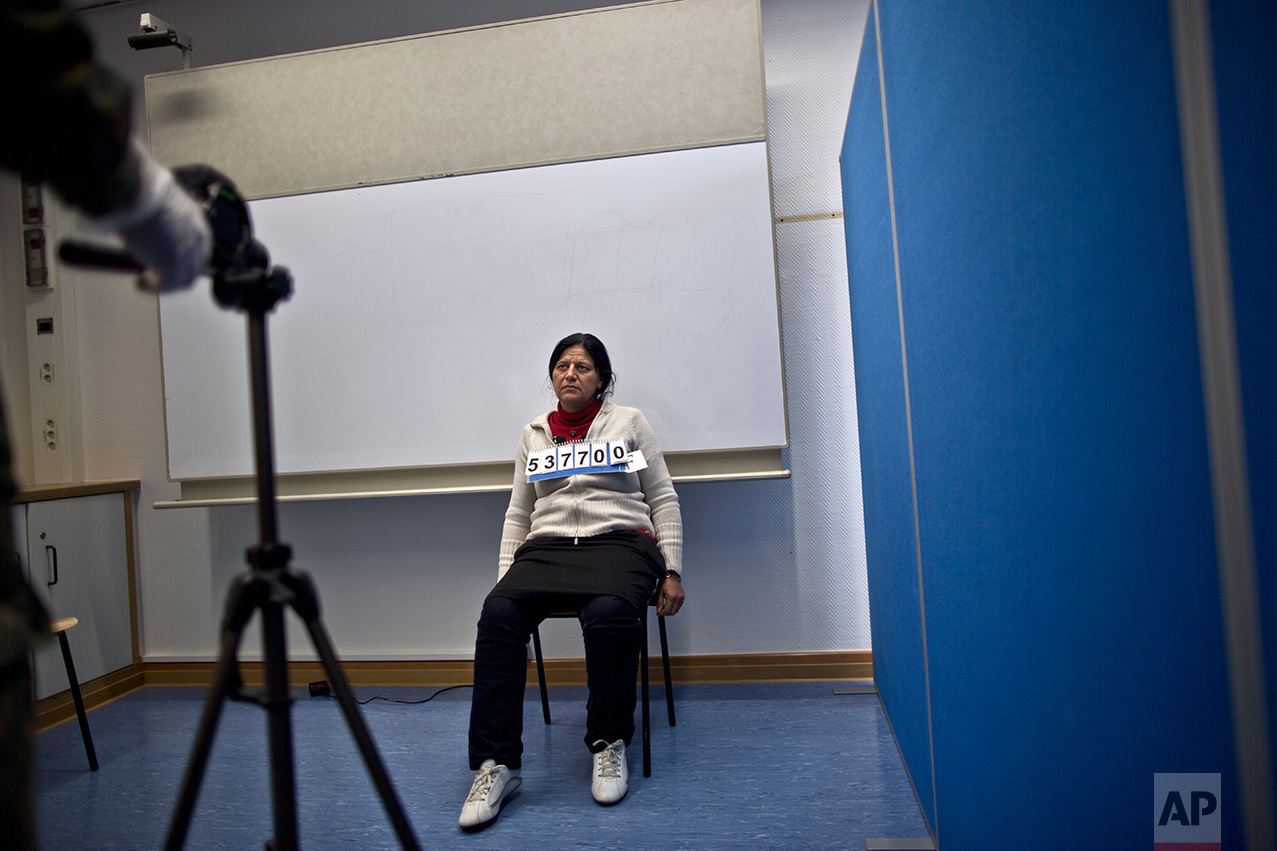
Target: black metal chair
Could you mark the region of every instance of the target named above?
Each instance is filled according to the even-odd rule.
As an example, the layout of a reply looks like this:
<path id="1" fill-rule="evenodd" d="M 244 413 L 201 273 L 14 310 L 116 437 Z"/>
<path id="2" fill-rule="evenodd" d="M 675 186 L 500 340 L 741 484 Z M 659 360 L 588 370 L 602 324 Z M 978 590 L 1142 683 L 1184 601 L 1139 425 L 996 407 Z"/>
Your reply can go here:
<path id="1" fill-rule="evenodd" d="M 656 606 L 655 596 L 641 614 L 642 628 L 641 656 L 640 665 L 642 714 L 641 729 L 643 752 L 643 777 L 651 777 L 650 717 L 649 700 L 649 662 L 647 609 Z M 665 617 L 658 615 L 657 619 L 661 646 L 665 689 L 669 725 L 673 728 L 676 724 Z M 547 725 L 551 724 L 551 720 L 539 629 L 534 629 L 532 635 L 544 720 Z M 577 609 L 564 609 L 550 614 L 550 618 L 578 618 Z"/>

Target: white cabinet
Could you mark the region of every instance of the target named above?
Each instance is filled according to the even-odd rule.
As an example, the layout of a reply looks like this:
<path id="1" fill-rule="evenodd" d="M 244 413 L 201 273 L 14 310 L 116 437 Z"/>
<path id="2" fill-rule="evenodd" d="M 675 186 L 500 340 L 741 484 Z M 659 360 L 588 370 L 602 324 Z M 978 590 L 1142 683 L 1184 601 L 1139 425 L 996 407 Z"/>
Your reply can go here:
<path id="1" fill-rule="evenodd" d="M 52 618 L 77 617 L 79 624 L 67 632 L 78 679 L 84 683 L 130 665 L 134 661 L 135 646 L 130 584 L 129 525 L 131 518 L 125 502 L 128 493 L 115 492 L 23 503 L 13 506 L 15 542 L 30 582 L 47 607 Z M 43 644 L 35 653 L 36 699 L 44 698 L 69 688 L 57 640 Z"/>

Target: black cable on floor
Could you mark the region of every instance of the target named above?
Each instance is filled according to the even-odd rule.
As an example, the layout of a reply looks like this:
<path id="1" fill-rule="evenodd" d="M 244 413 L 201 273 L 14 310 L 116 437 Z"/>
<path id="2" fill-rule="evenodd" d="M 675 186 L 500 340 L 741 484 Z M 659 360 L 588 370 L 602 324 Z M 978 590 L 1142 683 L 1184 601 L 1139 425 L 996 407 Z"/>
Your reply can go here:
<path id="1" fill-rule="evenodd" d="M 365 705 L 374 701 L 379 701 L 407 705 L 417 705 L 428 702 L 438 695 L 451 690 L 462 688 L 471 688 L 473 684 L 463 684 L 442 688 L 422 700 L 404 700 L 382 696 L 374 696 L 364 700 L 355 699 L 358 705 Z M 335 699 L 335 695 L 331 694 L 327 681 L 322 681 L 317 683 L 310 683 L 310 693 L 312 697 L 329 697 Z"/>

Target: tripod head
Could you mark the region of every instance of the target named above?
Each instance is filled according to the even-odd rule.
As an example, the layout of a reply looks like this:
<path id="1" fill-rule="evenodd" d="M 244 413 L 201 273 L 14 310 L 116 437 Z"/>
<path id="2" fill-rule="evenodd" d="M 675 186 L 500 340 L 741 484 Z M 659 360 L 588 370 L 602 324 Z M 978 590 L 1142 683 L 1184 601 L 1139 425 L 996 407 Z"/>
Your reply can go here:
<path id="1" fill-rule="evenodd" d="M 251 221 L 246 204 L 231 180 L 219 171 L 207 165 L 188 165 L 173 169 L 174 178 L 183 189 L 194 198 L 206 215 L 213 235 L 213 248 L 210 263 L 214 298 L 222 306 L 265 315 L 278 301 L 288 298 L 292 291 L 291 276 L 285 267 L 271 267 L 268 250 L 253 237 Z M 124 271 L 142 271 L 143 265 L 127 253 L 71 241 L 61 244 L 59 255 L 63 261 L 74 265 Z"/>
<path id="2" fill-rule="evenodd" d="M 234 307 L 253 312 L 268 312 L 278 301 L 288 297 L 292 290 L 291 276 L 285 268 L 270 268 L 270 257 L 265 247 L 253 237 L 251 222 L 245 202 L 229 178 L 208 165 L 189 165 L 173 169 L 175 179 L 200 205 L 208 218 L 214 241 L 211 262 L 213 273 L 213 296 L 224 307 Z"/>

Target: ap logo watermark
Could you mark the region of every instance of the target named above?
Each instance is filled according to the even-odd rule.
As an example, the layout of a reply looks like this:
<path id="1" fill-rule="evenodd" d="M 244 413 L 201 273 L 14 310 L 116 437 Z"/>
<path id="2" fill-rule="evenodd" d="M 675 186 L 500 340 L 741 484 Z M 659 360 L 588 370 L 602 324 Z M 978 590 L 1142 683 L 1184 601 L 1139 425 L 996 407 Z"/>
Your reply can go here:
<path id="1" fill-rule="evenodd" d="M 1173 851 L 1190 848 L 1194 851 L 1204 851 L 1221 848 L 1222 827 L 1220 794 L 1221 774 L 1155 773 L 1154 778 L 1154 851 Z"/>

